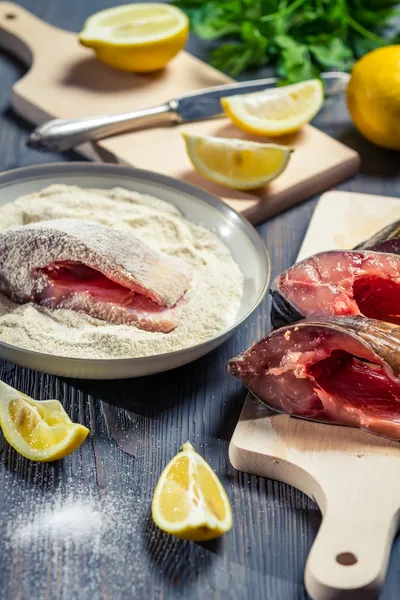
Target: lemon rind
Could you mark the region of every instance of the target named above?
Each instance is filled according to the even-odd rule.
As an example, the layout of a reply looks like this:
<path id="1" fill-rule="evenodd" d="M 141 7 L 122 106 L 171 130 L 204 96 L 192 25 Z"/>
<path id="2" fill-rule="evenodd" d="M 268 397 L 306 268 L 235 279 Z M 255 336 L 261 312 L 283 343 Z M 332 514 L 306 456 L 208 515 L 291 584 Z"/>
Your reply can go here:
<path id="1" fill-rule="evenodd" d="M 4 437 L 10 446 L 25 458 L 38 462 L 51 462 L 67 456 L 73 453 L 85 440 L 89 432 L 87 428 L 79 424 L 74 424 L 74 428 L 71 428 L 71 433 L 58 444 L 51 447 L 51 450 L 35 451 L 31 449 L 29 445 L 19 434 L 17 438 L 10 437 L 7 426 L 2 429 Z M 68 448 L 67 452 L 64 450 Z M 9 424 L 13 427 L 12 423 Z"/>
<path id="2" fill-rule="evenodd" d="M 232 526 L 232 513 L 229 499 L 224 488 L 218 478 L 211 469 L 211 474 L 217 486 L 225 505 L 226 513 L 226 518 L 222 521 L 213 516 L 208 510 L 204 510 L 198 509 L 190 514 L 188 518 L 174 525 L 163 518 L 160 513 L 159 508 L 159 498 L 170 468 L 177 459 L 186 456 L 191 461 L 195 461 L 206 466 L 207 469 L 210 470 L 208 463 L 199 455 L 188 442 L 182 446 L 183 449 L 171 459 L 164 469 L 157 484 L 154 494 L 151 508 L 153 520 L 158 527 L 169 534 L 174 535 L 183 539 L 198 541 L 212 539 L 221 535 L 229 531 Z M 201 532 L 202 529 L 206 531 Z"/>
<path id="3" fill-rule="evenodd" d="M 81 445 L 88 435 L 89 431 L 85 426 L 72 422 L 63 408 L 60 404 L 61 412 L 66 415 L 67 420 L 62 421 L 70 431 L 68 435 L 59 443 L 41 451 L 33 450 L 16 429 L 15 424 L 10 417 L 8 407 L 11 401 L 20 399 L 29 404 L 33 410 L 37 411 L 34 400 L 28 396 L 14 389 L 3 382 L 0 382 L 0 396 L 2 396 L 0 403 L 0 420 L 4 437 L 10 446 L 14 448 L 17 452 L 26 458 L 39 462 L 50 462 L 69 455 L 73 452 Z M 48 404 L 54 400 L 43 401 L 43 404 Z M 38 416 L 41 420 L 42 418 L 38 412 Z"/>
<path id="4" fill-rule="evenodd" d="M 211 181 L 233 189 L 246 190 L 252 190 L 267 184 L 281 175 L 286 168 L 290 159 L 293 149 L 272 143 L 267 144 L 253 141 L 239 140 L 238 141 L 249 147 L 270 148 L 281 149 L 284 157 L 281 167 L 271 175 L 245 181 L 239 181 L 229 177 L 224 177 L 224 175 L 207 167 L 202 161 L 198 160 L 195 150 L 195 142 L 203 137 L 199 136 L 183 133 L 189 157 L 193 165 L 200 174 Z M 207 136 L 207 140 L 224 140 L 224 138 L 217 138 L 213 136 Z"/>
<path id="5" fill-rule="evenodd" d="M 301 113 L 297 116 L 285 120 L 279 121 L 271 119 L 266 119 L 250 115 L 242 106 L 242 99 L 244 95 L 221 98 L 221 104 L 225 113 L 233 122 L 237 127 L 251 133 L 262 135 L 279 136 L 295 132 L 303 125 L 310 122 L 321 109 L 324 99 L 324 93 L 323 86 L 320 80 L 315 79 L 288 86 L 292 89 L 299 88 L 306 83 L 313 86 L 316 92 L 316 96 L 312 103 L 309 110 Z M 256 95 L 267 94 L 272 90 L 268 89 L 263 92 L 258 92 L 248 95 Z M 285 94 L 285 88 L 283 86 L 281 94 Z"/>

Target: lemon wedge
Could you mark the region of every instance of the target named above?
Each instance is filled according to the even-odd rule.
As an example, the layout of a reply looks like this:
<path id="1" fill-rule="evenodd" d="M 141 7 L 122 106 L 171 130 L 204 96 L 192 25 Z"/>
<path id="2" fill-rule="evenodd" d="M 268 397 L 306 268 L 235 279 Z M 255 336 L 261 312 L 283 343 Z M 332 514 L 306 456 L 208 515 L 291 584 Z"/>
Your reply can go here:
<path id="1" fill-rule="evenodd" d="M 269 89 L 259 92 L 222 98 L 221 103 L 225 113 L 237 127 L 249 133 L 258 135 L 279 136 L 295 132 L 304 124 L 309 122 L 318 113 L 322 106 L 324 98 L 323 86 L 320 80 L 314 79 L 278 88 Z"/>
<path id="2" fill-rule="evenodd" d="M 181 539 L 196 541 L 203 541 L 215 538 L 230 530 L 232 526 L 232 514 L 230 504 L 224 489 L 217 476 L 203 458 L 196 452 L 190 443 L 186 442 L 182 447 L 180 452 L 171 460 L 162 473 L 155 490 L 152 503 L 152 516 L 154 521 L 159 528 Z"/>
<path id="3" fill-rule="evenodd" d="M 62 458 L 70 454 L 80 446 L 88 435 L 89 431 L 86 427 L 72 422 L 58 400 L 36 401 L 2 382 L 0 382 L 0 423 L 5 439 L 17 452 L 28 459 L 43 462 L 48 462 Z"/>
<path id="4" fill-rule="evenodd" d="M 112 67 L 126 71 L 141 72 L 150 72 L 163 68 L 185 45 L 188 38 L 189 27 L 188 18 L 181 10 L 168 4 L 154 3 L 138 3 L 119 6 L 104 10 L 96 13 L 87 19 L 79 36 L 79 40 L 83 45 L 94 49 L 99 60 Z"/>
<path id="5" fill-rule="evenodd" d="M 287 147 L 274 144 L 266 144 L 238 139 L 194 135 L 185 133 L 184 137 L 189 157 L 196 170 L 202 175 L 212 181 L 231 188 L 245 190 L 258 188 L 274 179 L 283 172 L 287 165 L 293 150 Z"/>

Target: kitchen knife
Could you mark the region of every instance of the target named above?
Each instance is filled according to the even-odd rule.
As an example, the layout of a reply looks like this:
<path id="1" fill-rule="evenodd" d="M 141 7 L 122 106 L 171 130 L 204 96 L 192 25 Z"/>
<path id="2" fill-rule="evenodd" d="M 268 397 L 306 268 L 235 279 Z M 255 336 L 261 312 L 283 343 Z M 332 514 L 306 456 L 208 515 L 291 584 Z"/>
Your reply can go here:
<path id="1" fill-rule="evenodd" d="M 202 120 L 221 116 L 223 112 L 219 101 L 223 97 L 260 91 L 277 84 L 277 79 L 272 77 L 252 81 L 238 82 L 209 88 L 191 93 L 158 106 L 147 109 L 112 115 L 104 115 L 75 119 L 55 119 L 38 126 L 30 136 L 28 141 L 29 145 L 59 151 L 64 151 L 85 142 L 96 140 L 127 131 L 133 128 L 140 128 L 158 125 L 175 124 Z M 348 73 L 334 72 L 327 72 L 320 76 L 325 80 L 328 94 L 333 94 L 343 91 L 347 85 L 349 77 Z"/>

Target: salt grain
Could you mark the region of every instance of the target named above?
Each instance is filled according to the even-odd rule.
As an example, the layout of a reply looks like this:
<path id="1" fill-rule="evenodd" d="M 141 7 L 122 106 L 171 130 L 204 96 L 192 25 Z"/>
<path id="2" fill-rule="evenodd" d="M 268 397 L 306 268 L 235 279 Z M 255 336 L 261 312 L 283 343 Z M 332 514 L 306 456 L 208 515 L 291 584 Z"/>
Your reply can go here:
<path id="1" fill-rule="evenodd" d="M 119 600 L 125 591 L 128 597 L 136 597 L 136 593 L 146 585 L 146 556 L 143 552 L 143 536 L 151 542 L 153 529 L 148 519 L 150 500 L 142 498 L 130 490 L 100 490 L 71 477 L 57 485 L 56 490 L 32 489 L 9 507 L 2 534 L 2 548 L 8 564 L 1 567 L 11 569 L 19 560 L 23 561 L 24 568 L 29 570 L 29 578 L 35 591 L 33 595 L 22 595 L 21 599 L 57 598 L 63 600 L 101 598 L 101 581 L 112 581 L 113 600 Z M 119 591 L 119 586 L 123 581 L 125 586 Z M 19 581 L 15 580 L 15 591 Z M 135 562 L 129 559 L 135 555 Z"/>
<path id="2" fill-rule="evenodd" d="M 35 516 L 34 521 L 22 525 L 14 531 L 12 538 L 14 544 L 19 545 L 29 544 L 41 538 L 48 536 L 52 538 L 58 538 L 66 540 L 81 541 L 92 539 L 100 533 L 104 524 L 101 512 L 95 509 L 95 504 L 88 502 L 74 501 L 70 499 L 63 503 L 58 502 L 55 506 L 46 506 L 44 511 Z"/>

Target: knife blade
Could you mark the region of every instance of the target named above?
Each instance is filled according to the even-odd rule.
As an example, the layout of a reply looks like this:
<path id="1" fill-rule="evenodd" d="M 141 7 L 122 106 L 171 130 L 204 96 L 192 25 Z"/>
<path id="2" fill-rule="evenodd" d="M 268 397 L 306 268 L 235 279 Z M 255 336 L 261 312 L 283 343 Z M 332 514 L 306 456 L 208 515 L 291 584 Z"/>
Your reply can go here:
<path id="1" fill-rule="evenodd" d="M 278 78 L 271 77 L 257 80 L 240 82 L 208 88 L 190 93 L 178 99 L 174 99 L 162 105 L 142 110 L 112 115 L 105 115 L 76 119 L 54 119 L 43 124 L 36 128 L 30 136 L 28 142 L 31 146 L 60 151 L 67 150 L 85 142 L 97 140 L 138 127 L 146 127 L 158 125 L 176 124 L 220 117 L 223 113 L 220 100 L 224 97 L 261 91 L 276 85 Z M 328 72 L 321 75 L 326 82 L 327 94 L 335 94 L 344 90 L 347 85 L 349 74 L 340 72 Z"/>

